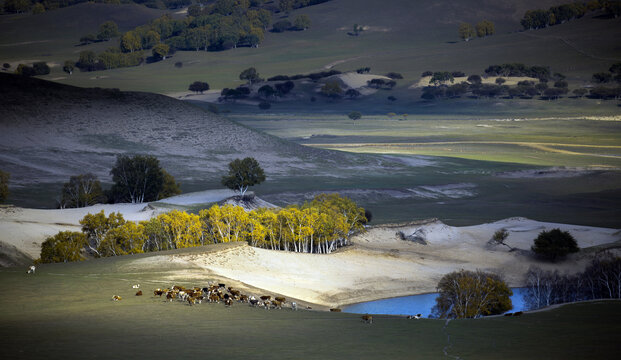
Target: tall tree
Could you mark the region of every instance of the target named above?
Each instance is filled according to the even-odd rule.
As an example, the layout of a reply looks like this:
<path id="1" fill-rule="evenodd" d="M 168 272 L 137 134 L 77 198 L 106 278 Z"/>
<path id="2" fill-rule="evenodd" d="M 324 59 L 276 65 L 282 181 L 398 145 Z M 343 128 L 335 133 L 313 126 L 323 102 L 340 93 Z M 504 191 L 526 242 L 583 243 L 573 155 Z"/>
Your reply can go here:
<path id="1" fill-rule="evenodd" d="M 512 305 L 510 297 L 513 293 L 506 283 L 498 275 L 477 270 L 477 272 L 462 270 L 460 271 L 447 274 L 439 282 L 437 288 L 439 294 L 436 300 L 436 304 L 432 310 L 433 314 L 441 318 L 473 318 L 486 315 L 500 314 L 511 309 Z"/>
<path id="2" fill-rule="evenodd" d="M 123 202 L 140 203 L 158 200 L 164 186 L 165 176 L 163 169 L 160 167 L 159 160 L 153 156 L 136 155 L 131 157 L 127 155 L 118 155 L 115 165 L 110 172 L 115 183 L 110 191 L 110 197 L 115 202 Z"/>
<path id="3" fill-rule="evenodd" d="M 354 121 L 359 120 L 362 116 L 363 115 L 359 112 L 357 111 L 353 111 L 348 114 L 348 116 L 349 118 Z"/>
<path id="4" fill-rule="evenodd" d="M 99 32 L 97 35 L 97 39 L 101 41 L 107 41 L 111 39 L 113 37 L 118 36 L 119 32 L 118 29 L 118 25 L 113 21 L 107 21 L 102 24 L 101 24 L 99 28 Z"/>
<path id="5" fill-rule="evenodd" d="M 90 173 L 75 176 L 71 176 L 69 182 L 64 183 L 61 195 L 60 208 L 77 208 L 90 206 L 99 203 L 105 202 L 105 197 L 101 188 L 101 184 L 95 175 Z"/>
<path id="6" fill-rule="evenodd" d="M 85 260 L 85 259 L 81 252 L 86 240 L 86 236 L 82 233 L 78 232 L 64 231 L 65 232 L 60 232 L 53 236 L 48 237 L 41 245 L 41 254 L 38 262 L 45 263 L 68 262 Z"/>
<path id="7" fill-rule="evenodd" d="M 293 24 L 296 29 L 301 30 L 305 30 L 309 28 L 311 24 L 311 19 L 307 16 L 309 15 L 301 14 L 297 16 L 296 17 Z"/>
<path id="8" fill-rule="evenodd" d="M 562 258 L 568 254 L 578 252 L 579 248 L 575 239 L 569 232 L 558 229 L 559 228 L 548 231 L 542 231 L 535 240 L 531 250 L 537 254 L 547 258 L 553 261 L 558 258 Z"/>
<path id="9" fill-rule="evenodd" d="M 254 67 L 250 67 L 240 73 L 239 78 L 241 80 L 247 80 L 249 85 L 262 80 L 259 75 L 257 71 Z"/>
<path id="10" fill-rule="evenodd" d="M 249 187 L 263 182 L 266 178 L 263 170 L 256 159 L 249 157 L 242 159 L 236 159 L 229 163 L 229 170 L 227 175 L 222 177 L 222 184 L 231 189 L 239 191 L 242 196 L 243 196 Z"/>

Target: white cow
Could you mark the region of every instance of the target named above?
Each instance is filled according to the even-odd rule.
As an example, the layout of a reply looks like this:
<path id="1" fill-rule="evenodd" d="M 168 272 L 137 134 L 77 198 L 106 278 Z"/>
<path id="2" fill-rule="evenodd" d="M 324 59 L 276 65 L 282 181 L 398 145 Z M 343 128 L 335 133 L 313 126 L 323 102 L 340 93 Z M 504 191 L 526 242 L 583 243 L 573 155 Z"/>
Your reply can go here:
<path id="1" fill-rule="evenodd" d="M 28 274 L 33 273 L 34 275 L 36 268 L 33 264 L 31 267 L 30 265 L 28 272 L 27 272 Z"/>

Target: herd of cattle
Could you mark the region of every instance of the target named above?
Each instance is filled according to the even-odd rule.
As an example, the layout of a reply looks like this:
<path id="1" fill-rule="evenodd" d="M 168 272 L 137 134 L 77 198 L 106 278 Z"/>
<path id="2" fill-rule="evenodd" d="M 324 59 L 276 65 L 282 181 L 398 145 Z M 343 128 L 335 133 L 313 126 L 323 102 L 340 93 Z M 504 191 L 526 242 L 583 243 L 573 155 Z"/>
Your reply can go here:
<path id="1" fill-rule="evenodd" d="M 218 303 L 222 302 L 226 306 L 232 306 L 233 302 L 246 303 L 254 307 L 259 307 L 267 309 L 281 309 L 286 306 L 294 310 L 298 309 L 296 302 L 287 303 L 286 298 L 282 297 L 261 296 L 258 298 L 252 295 L 242 294 L 240 290 L 235 289 L 222 283 L 210 285 L 206 287 L 197 287 L 187 288 L 183 286 L 175 285 L 170 288 L 163 289 L 158 288 L 153 291 L 154 296 L 165 297 L 167 301 L 175 301 L 186 302 L 190 305 L 200 304 L 203 302 Z M 123 300 L 120 296 L 114 295 L 112 299 L 115 301 Z M 143 294 L 142 290 L 138 290 L 135 295 L 142 296 Z M 133 289 L 139 289 L 140 285 L 133 285 Z"/>

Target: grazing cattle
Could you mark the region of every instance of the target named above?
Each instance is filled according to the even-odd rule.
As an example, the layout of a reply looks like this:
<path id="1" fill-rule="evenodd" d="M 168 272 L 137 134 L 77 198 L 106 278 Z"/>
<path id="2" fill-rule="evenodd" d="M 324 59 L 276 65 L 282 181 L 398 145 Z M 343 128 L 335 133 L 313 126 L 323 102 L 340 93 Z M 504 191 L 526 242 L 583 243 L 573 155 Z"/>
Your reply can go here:
<path id="1" fill-rule="evenodd" d="M 305 308 L 308 310 L 312 310 L 312 307 L 308 306 Z"/>
<path id="2" fill-rule="evenodd" d="M 217 293 L 210 293 L 209 296 L 209 301 L 212 302 L 217 302 L 215 303 L 219 302 L 220 298 Z"/>
<path id="3" fill-rule="evenodd" d="M 219 283 L 218 285 L 220 288 L 224 288 L 227 286 L 223 283 Z"/>
<path id="4" fill-rule="evenodd" d="M 277 301 L 282 302 L 280 303 L 285 303 L 286 298 L 284 297 L 275 297 L 274 299 Z"/>
<path id="5" fill-rule="evenodd" d="M 134 289 L 139 289 L 140 287 L 140 285 L 138 284 L 136 284 L 131 287 Z"/>
<path id="6" fill-rule="evenodd" d="M 244 302 L 248 302 L 249 300 L 248 296 L 243 294 L 242 294 L 239 299 L 239 301 Z"/>
<path id="7" fill-rule="evenodd" d="M 163 294 L 168 292 L 168 290 L 163 290 L 158 288 L 154 290 L 154 296 L 160 296 L 160 298 Z"/>
<path id="8" fill-rule="evenodd" d="M 117 295 L 113 295 L 112 300 L 114 301 L 118 301 L 122 300 L 122 297 Z"/>
<path id="9" fill-rule="evenodd" d="M 176 293 L 171 291 L 168 291 L 166 295 L 166 299 L 170 301 L 171 303 L 172 301 L 176 296 Z"/>
<path id="10" fill-rule="evenodd" d="M 231 289 L 230 291 L 229 289 L 230 294 L 234 297 L 237 297 L 241 296 L 241 292 L 239 290 L 235 290 Z"/>
<path id="11" fill-rule="evenodd" d="M 31 265 L 33 266 L 30 266 L 28 271 L 27 272 L 28 274 L 32 274 L 30 273 L 34 274 L 36 269 L 35 265 Z"/>
<path id="12" fill-rule="evenodd" d="M 330 312 L 340 312 L 343 311 L 339 308 L 332 308 L 331 307 Z"/>
<path id="13" fill-rule="evenodd" d="M 521 311 L 517 311 L 519 312 L 516 312 L 512 315 L 515 316 L 520 316 L 524 313 Z"/>
<path id="14" fill-rule="evenodd" d="M 173 290 L 180 291 L 182 291 L 187 290 L 182 286 L 175 286 L 177 285 L 173 286 Z"/>
<path id="15" fill-rule="evenodd" d="M 373 317 L 372 316 L 367 314 L 368 315 L 364 315 L 361 317 L 364 322 L 370 324 L 372 324 L 373 320 Z"/>
<path id="16" fill-rule="evenodd" d="M 297 310 L 297 304 L 296 302 L 292 302 L 291 305 L 292 310 L 298 311 Z"/>
<path id="17" fill-rule="evenodd" d="M 282 303 L 280 301 L 274 300 L 271 303 L 272 307 L 275 309 L 282 309 Z"/>
<path id="18" fill-rule="evenodd" d="M 271 296 L 262 296 L 259 298 L 263 301 L 267 301 L 271 299 Z"/>
<path id="19" fill-rule="evenodd" d="M 143 294 L 141 290 L 140 290 L 134 295 L 138 296 L 142 296 Z"/>
<path id="20" fill-rule="evenodd" d="M 226 304 L 224 305 L 228 307 L 232 306 L 232 302 L 233 303 L 231 299 L 226 299 L 224 303 Z"/>
<path id="21" fill-rule="evenodd" d="M 194 302 L 196 301 L 195 298 L 191 297 L 187 297 L 187 301 L 190 306 L 191 306 L 196 303 Z"/>
<path id="22" fill-rule="evenodd" d="M 250 299 L 249 302 L 250 302 L 250 306 L 257 306 L 259 304 L 259 300 L 255 299 Z"/>

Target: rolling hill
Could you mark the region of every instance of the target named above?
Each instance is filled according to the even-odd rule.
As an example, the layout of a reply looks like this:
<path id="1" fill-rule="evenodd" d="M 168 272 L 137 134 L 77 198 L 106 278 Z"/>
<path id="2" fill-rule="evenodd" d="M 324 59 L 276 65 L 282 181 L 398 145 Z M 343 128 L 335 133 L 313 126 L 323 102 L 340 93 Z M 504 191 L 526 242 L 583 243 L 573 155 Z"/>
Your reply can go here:
<path id="1" fill-rule="evenodd" d="M 117 154 L 136 153 L 153 155 L 159 158 L 163 167 L 183 183 L 199 183 L 203 189 L 208 184 L 217 184 L 231 159 L 250 156 L 258 159 L 270 178 L 303 174 L 323 175 L 356 170 L 362 164 L 373 168 L 373 164 L 392 162 L 369 157 L 314 149 L 288 142 L 234 123 L 190 104 L 161 95 L 94 88 L 85 89 L 14 75 L 0 74 L 0 96 L 3 100 L 0 104 L 0 168 L 11 173 L 11 186 L 20 187 L 48 183 L 61 183 L 67 181 L 70 176 L 91 171 L 104 181 L 109 179 L 109 171 L 113 165 Z M 35 198 L 36 194 L 25 194 L 26 197 Z"/>
<path id="2" fill-rule="evenodd" d="M 90 73 L 75 73 L 69 76 L 56 67 L 47 78 L 81 86 L 117 87 L 121 89 L 167 93 L 185 90 L 189 83 L 197 80 L 208 81 L 214 89 L 239 85 L 238 74 L 245 68 L 255 66 L 263 76 L 303 73 L 328 68 L 349 70 L 368 65 L 377 75 L 393 71 L 402 73 L 405 78 L 398 86 L 404 89 L 418 80 L 421 72 L 427 70 L 459 70 L 469 73 L 481 73 L 488 65 L 506 62 L 521 62 L 533 65 L 550 65 L 553 71 L 566 74 L 571 84 L 584 84 L 594 72 L 607 70 L 611 62 L 621 60 L 621 49 L 616 45 L 621 33 L 621 19 L 602 19 L 599 13 L 589 13 L 583 18 L 541 30 L 522 32 L 519 20 L 527 9 L 546 8 L 566 1 L 422 1 L 392 0 L 383 2 L 346 0 L 335 0 L 293 11 L 289 18 L 305 13 L 313 22 L 309 30 L 280 33 L 268 33 L 260 48 L 242 48 L 218 52 L 179 51 L 169 60 L 143 66 Z M 77 14 L 86 19 L 98 18 L 94 24 L 106 19 L 125 20 L 122 27 L 143 22 L 161 13 L 140 7 L 85 4 L 38 15 L 42 21 L 35 21 L 35 15 L 16 18 L 0 18 L 0 28 L 13 33 L 19 24 L 18 41 L 7 35 L 0 36 L 0 45 L 5 49 L 1 61 L 14 61 L 46 53 L 44 60 L 60 63 L 68 58 L 76 58 L 80 50 L 99 50 L 114 45 L 117 40 L 77 48 L 73 46 L 79 37 L 87 32 L 86 26 L 77 31 L 70 27 L 52 30 L 53 39 L 42 30 L 55 24 L 58 18 Z M 467 42 L 459 41 L 456 29 L 461 21 L 474 23 L 485 18 L 496 24 L 496 35 Z M 348 36 L 355 23 L 367 28 L 358 37 Z M 32 42 L 38 42 L 16 46 L 14 42 Z M 172 65 L 177 62 L 183 62 L 182 69 Z M 273 21 L 279 20 L 280 16 L 274 16 Z M 95 31 L 95 24 L 88 31 Z"/>

